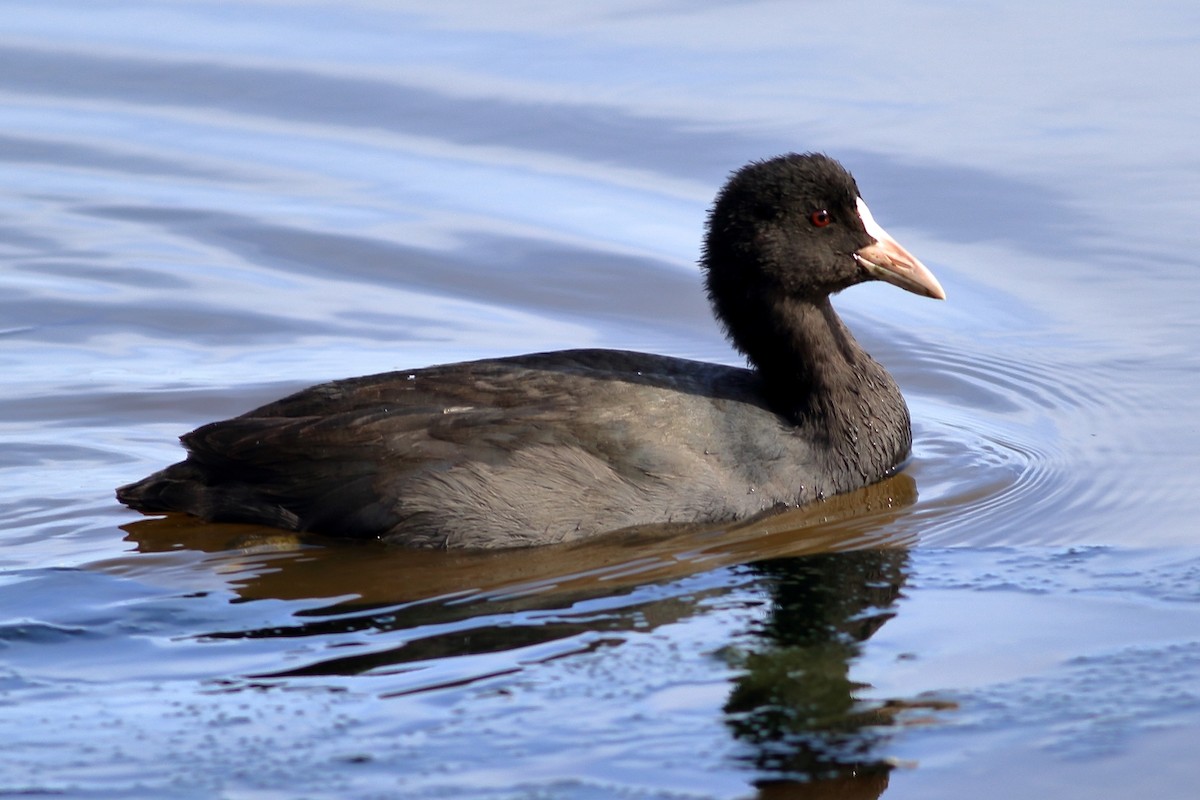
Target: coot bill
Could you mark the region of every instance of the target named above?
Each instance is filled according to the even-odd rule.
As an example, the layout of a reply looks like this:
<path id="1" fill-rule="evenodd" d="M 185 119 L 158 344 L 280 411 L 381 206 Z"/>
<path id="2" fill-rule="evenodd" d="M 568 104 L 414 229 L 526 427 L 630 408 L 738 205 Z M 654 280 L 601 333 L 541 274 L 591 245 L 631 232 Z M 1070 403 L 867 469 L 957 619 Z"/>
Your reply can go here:
<path id="1" fill-rule="evenodd" d="M 749 370 L 650 354 L 596 349 L 562 351 L 428 367 L 320 384 L 229 420 L 208 424 L 182 437 L 187 459 L 117 491 L 119 501 L 144 512 L 186 512 L 210 521 L 246 522 L 342 537 L 375 538 L 409 546 L 495 548 L 564 542 L 637 525 L 726 522 L 775 508 L 801 505 L 878 481 L 901 466 L 912 446 L 908 409 L 892 377 L 860 347 L 829 303 L 830 294 L 873 278 L 928 297 L 945 298 L 937 279 L 873 220 L 850 173 L 822 154 L 791 154 L 748 165 L 732 175 L 710 210 L 702 258 L 708 296 L 730 339 L 752 365 Z"/>

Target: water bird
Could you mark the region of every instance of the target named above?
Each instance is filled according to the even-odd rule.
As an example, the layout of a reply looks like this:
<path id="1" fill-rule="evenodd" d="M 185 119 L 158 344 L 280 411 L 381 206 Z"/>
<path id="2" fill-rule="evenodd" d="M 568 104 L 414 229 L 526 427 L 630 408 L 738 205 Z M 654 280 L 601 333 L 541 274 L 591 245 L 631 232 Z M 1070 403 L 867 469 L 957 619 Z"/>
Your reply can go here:
<path id="1" fill-rule="evenodd" d="M 746 165 L 731 175 L 709 211 L 701 261 L 707 296 L 728 337 L 750 364 L 742 368 L 645 353 L 599 349 L 565 350 L 404 370 L 319 384 L 228 420 L 207 424 L 181 437 L 186 459 L 116 491 L 119 501 L 145 513 L 184 512 L 209 521 L 250 523 L 332 536 L 376 539 L 411 547 L 500 548 L 565 542 L 637 526 L 722 523 L 812 502 L 876 482 L 902 467 L 912 448 L 909 409 L 891 375 L 858 344 L 830 303 L 830 295 L 867 280 L 879 280 L 930 298 L 946 297 L 935 276 L 875 222 L 850 173 L 828 155 L 792 153 Z"/>

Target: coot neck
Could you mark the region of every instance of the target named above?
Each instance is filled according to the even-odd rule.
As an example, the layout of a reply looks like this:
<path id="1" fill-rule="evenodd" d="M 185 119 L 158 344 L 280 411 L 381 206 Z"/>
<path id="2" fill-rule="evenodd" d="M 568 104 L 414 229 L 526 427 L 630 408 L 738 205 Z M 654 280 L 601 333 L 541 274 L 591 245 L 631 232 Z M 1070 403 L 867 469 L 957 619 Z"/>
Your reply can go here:
<path id="1" fill-rule="evenodd" d="M 889 440 L 877 443 L 885 450 L 901 449 L 900 459 L 907 453 L 910 439 L 908 413 L 898 388 L 886 371 L 859 345 L 826 298 L 804 299 L 785 297 L 774 300 L 767 312 L 765 335 L 747 349 L 747 355 L 764 380 L 770 404 L 783 416 L 830 442 L 853 440 L 864 433 Z"/>

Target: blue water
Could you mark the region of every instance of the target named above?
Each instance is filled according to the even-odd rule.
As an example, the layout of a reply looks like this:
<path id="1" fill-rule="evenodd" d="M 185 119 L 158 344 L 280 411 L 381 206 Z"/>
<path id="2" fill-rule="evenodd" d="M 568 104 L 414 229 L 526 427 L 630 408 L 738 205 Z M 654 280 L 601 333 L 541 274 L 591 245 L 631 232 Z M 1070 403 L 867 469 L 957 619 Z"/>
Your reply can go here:
<path id="1" fill-rule="evenodd" d="M 1187 3 L 946 4 L 491 4 L 262 2 L 84 3 L 7 3 L 0 38 L 0 365 L 0 791 L 87 797 L 987 797 L 1188 798 L 1200 774 L 1189 745 L 1200 725 L 1200 589 L 1197 268 L 1200 11 Z M 755 527 L 655 541 L 620 539 L 518 554 L 428 554 L 296 540 L 250 529 L 145 520 L 115 504 L 111 489 L 179 458 L 178 434 L 320 380 L 471 358 L 577 346 L 614 346 L 738 364 L 707 311 L 695 264 L 705 209 L 726 174 L 746 161 L 792 150 L 826 150 L 852 169 L 877 219 L 936 272 L 950 299 L 938 304 L 881 285 L 855 287 L 836 302 L 861 341 L 901 382 L 914 416 L 914 461 L 903 475 L 866 492 Z"/>

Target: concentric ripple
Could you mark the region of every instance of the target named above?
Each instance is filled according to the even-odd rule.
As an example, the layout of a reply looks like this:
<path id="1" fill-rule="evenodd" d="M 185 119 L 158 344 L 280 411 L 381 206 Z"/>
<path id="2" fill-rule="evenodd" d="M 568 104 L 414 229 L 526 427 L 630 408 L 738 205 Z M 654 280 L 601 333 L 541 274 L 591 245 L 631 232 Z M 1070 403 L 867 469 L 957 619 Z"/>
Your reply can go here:
<path id="1" fill-rule="evenodd" d="M 926 342 L 911 349 L 905 382 L 914 418 L 914 462 L 909 473 L 916 478 L 922 499 L 913 513 L 921 522 L 921 542 L 941 544 L 1052 544 L 1103 539 L 1095 523 L 1102 516 L 1109 532 L 1115 514 L 1125 514 L 1146 524 L 1145 509 L 1163 494 L 1163 484 L 1144 472 L 1136 482 L 1113 454 L 1132 450 L 1133 414 L 1142 401 L 1122 374 L 1125 367 L 1119 360 L 1096 360 L 1094 344 L 1075 352 L 1037 342 L 951 344 Z M 1143 502 L 1131 505 L 1128 501 L 1131 490 L 1144 493 Z"/>

